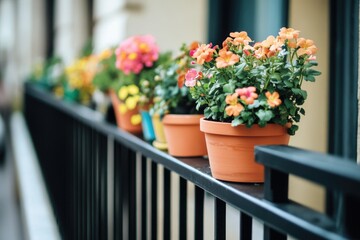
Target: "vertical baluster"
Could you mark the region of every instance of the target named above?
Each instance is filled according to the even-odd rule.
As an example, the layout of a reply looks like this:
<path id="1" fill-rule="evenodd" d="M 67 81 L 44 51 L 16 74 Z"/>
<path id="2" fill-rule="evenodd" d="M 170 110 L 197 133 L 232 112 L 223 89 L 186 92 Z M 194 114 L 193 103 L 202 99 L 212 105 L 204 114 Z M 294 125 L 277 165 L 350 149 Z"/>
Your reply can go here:
<path id="1" fill-rule="evenodd" d="M 152 240 L 156 240 L 157 238 L 157 165 L 155 162 L 151 162 L 151 238 Z"/>
<path id="2" fill-rule="evenodd" d="M 77 234 L 77 239 L 81 239 L 82 235 L 82 206 L 81 202 L 82 196 L 82 144 L 81 127 L 79 123 L 77 123 L 77 144 L 76 142 L 77 148 L 77 160 L 76 158 L 77 164 L 77 189 L 78 191 L 76 195 L 77 195 L 77 219 L 78 221 L 77 226 L 77 230 L 78 236 Z"/>
<path id="3" fill-rule="evenodd" d="M 203 231 L 204 227 L 204 190 L 203 190 L 197 186 L 195 186 L 195 239 L 198 240 L 203 239 L 204 233 Z"/>
<path id="4" fill-rule="evenodd" d="M 147 238 L 147 161 L 146 157 L 142 156 L 141 161 L 141 238 L 142 240 L 146 240 Z"/>
<path id="5" fill-rule="evenodd" d="M 95 193 L 94 195 L 95 189 L 95 166 L 96 148 L 95 141 L 96 137 L 96 133 L 94 129 L 92 127 L 91 130 L 91 143 L 89 151 L 90 151 L 91 167 L 90 182 L 90 186 L 91 192 L 90 190 L 91 195 L 90 199 L 91 219 L 90 223 L 91 231 L 90 239 L 95 239 L 95 207 L 94 209 L 95 201 Z"/>
<path id="6" fill-rule="evenodd" d="M 288 202 L 288 174 L 272 169 L 265 167 L 265 175 L 264 194 L 264 198 L 275 203 Z M 267 240 L 273 239 L 280 240 L 284 240 L 288 237 L 284 234 L 264 224 L 264 239 Z"/>
<path id="7" fill-rule="evenodd" d="M 89 209 L 89 200 L 88 202 L 89 196 L 89 168 L 89 144 L 88 146 L 89 139 L 88 134 L 88 130 L 87 126 L 84 125 L 84 140 L 83 138 L 84 144 L 84 156 L 83 160 L 84 172 L 84 199 L 83 203 L 84 205 L 84 237 L 89 240 L 89 215 L 88 217 Z"/>
<path id="8" fill-rule="evenodd" d="M 122 235 L 123 239 L 129 239 L 129 186 L 129 163 L 128 159 L 130 156 L 129 152 L 130 153 L 128 148 L 127 148 L 123 145 L 121 145 L 121 158 L 119 159 L 121 167 L 120 166 L 121 180 L 120 184 L 122 187 L 122 218 L 122 223 L 123 233 Z"/>
<path id="9" fill-rule="evenodd" d="M 164 185 L 164 217 L 163 215 L 164 221 L 163 238 L 166 239 L 170 239 L 170 234 L 171 234 L 170 230 L 171 222 L 171 196 L 170 198 L 171 192 L 170 193 L 171 181 L 170 172 L 168 169 L 164 168 L 164 181 L 163 179 Z"/>
<path id="10" fill-rule="evenodd" d="M 83 203 L 84 201 L 85 192 L 84 183 L 84 151 L 85 153 L 84 146 L 84 132 L 83 127 L 80 123 L 79 125 L 80 131 L 80 139 L 79 143 L 81 147 L 81 152 L 79 160 L 80 160 L 80 195 L 79 202 L 80 208 L 79 206 L 80 212 L 80 239 L 84 239 L 85 237 L 84 233 L 85 231 L 84 226 L 85 220 L 84 211 L 84 207 L 85 207 Z"/>
<path id="11" fill-rule="evenodd" d="M 187 236 L 187 220 L 186 222 L 187 216 L 187 182 L 184 178 L 180 177 L 180 179 L 179 186 L 180 184 L 179 191 L 179 216 L 179 239 L 182 240 L 186 240 Z"/>
<path id="12" fill-rule="evenodd" d="M 73 214 L 74 230 L 73 232 L 72 239 L 77 239 L 78 237 L 77 233 L 78 225 L 78 204 L 77 200 L 78 184 L 78 168 L 77 155 L 78 151 L 77 146 L 77 124 L 76 120 L 73 120 L 73 125 L 72 138 L 73 136 L 72 145 L 73 149 L 72 154 L 73 156 L 72 160 L 73 164 L 73 177 L 74 181 L 73 194 L 73 204 L 74 202 Z"/>
<path id="13" fill-rule="evenodd" d="M 98 223 L 99 217 L 99 195 L 100 197 L 99 190 L 99 156 L 102 154 L 106 154 L 106 153 L 101 147 L 100 143 L 102 136 L 100 133 L 96 133 L 94 137 L 94 159 L 93 184 L 94 182 L 93 190 L 94 188 L 93 194 L 94 202 L 93 209 L 94 213 L 93 217 L 93 226 L 94 230 L 93 235 L 94 239 L 98 239 L 100 238 L 99 233 L 99 227 L 100 227 Z"/>
<path id="14" fill-rule="evenodd" d="M 77 183 L 76 188 L 77 191 L 75 197 L 76 195 L 76 213 L 77 225 L 76 229 L 77 237 L 76 239 L 78 239 L 82 236 L 80 235 L 81 223 L 81 205 L 80 201 L 81 195 L 81 168 L 81 136 L 80 127 L 78 122 L 76 122 L 76 143 L 75 147 L 76 151 L 75 157 L 76 155 L 76 185 Z"/>
<path id="15" fill-rule="evenodd" d="M 113 139 L 109 140 L 105 137 L 103 137 L 100 142 L 101 150 L 99 157 L 99 173 L 100 203 L 100 219 L 99 217 L 100 225 L 100 239 L 108 239 L 108 235 L 111 233 L 108 233 L 108 218 L 108 191 L 113 192 L 114 189 L 109 189 L 108 182 L 108 172 L 114 173 L 114 165 L 111 165 L 108 170 L 108 164 L 113 163 L 114 159 Z M 109 148 L 107 148 L 107 144 L 109 144 Z M 111 153 L 108 151 L 112 151 Z"/>
<path id="16" fill-rule="evenodd" d="M 250 216 L 243 212 L 240 212 L 240 240 L 251 240 L 252 238 L 252 219 Z"/>
<path id="17" fill-rule="evenodd" d="M 215 198 L 215 212 L 214 210 L 215 216 L 215 222 L 214 220 L 215 229 L 214 236 L 215 234 L 215 239 L 219 240 L 226 239 L 226 203 L 221 200 L 217 198 Z"/>
<path id="18" fill-rule="evenodd" d="M 133 151 L 129 149 L 126 150 L 129 152 L 128 158 L 123 160 L 128 161 L 128 169 L 123 169 L 128 172 L 127 184 L 128 186 L 128 222 L 129 224 L 128 229 L 129 235 L 128 239 L 136 239 L 136 212 L 137 214 L 136 207 L 136 152 Z"/>
<path id="19" fill-rule="evenodd" d="M 123 233 L 123 207 L 122 209 L 123 201 L 123 191 L 122 182 L 121 161 L 121 156 L 122 154 L 121 149 L 121 145 L 117 143 L 115 143 L 114 150 L 114 165 L 115 169 L 114 176 L 114 186 L 115 204 L 114 202 L 115 214 L 114 222 L 115 230 L 115 234 L 114 238 L 117 239 L 122 239 Z"/>

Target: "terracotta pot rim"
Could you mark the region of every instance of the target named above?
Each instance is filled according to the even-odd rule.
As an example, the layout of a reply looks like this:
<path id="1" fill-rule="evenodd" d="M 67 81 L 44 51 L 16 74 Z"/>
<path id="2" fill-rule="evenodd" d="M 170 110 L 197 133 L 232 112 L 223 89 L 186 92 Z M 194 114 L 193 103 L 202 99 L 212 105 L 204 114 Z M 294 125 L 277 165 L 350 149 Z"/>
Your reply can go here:
<path id="1" fill-rule="evenodd" d="M 262 136 L 279 136 L 287 134 L 287 128 L 283 126 L 276 124 L 268 124 L 264 127 L 262 129 L 259 125 L 255 124 L 250 128 L 248 128 L 243 124 L 236 127 L 231 127 L 231 123 L 206 120 L 204 117 L 200 119 L 200 130 L 205 133 L 210 134 L 215 134 L 233 136 L 245 136 L 249 137 Z"/>
<path id="2" fill-rule="evenodd" d="M 202 114 L 166 114 L 163 119 L 163 124 L 168 125 L 199 125 L 200 123 L 200 119 L 204 117 L 203 116 Z"/>

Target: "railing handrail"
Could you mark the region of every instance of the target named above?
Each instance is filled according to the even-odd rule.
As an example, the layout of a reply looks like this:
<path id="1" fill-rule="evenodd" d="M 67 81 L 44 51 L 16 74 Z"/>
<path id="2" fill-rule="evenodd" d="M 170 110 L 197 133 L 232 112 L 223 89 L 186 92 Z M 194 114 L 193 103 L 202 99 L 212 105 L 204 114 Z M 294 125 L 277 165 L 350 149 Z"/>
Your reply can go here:
<path id="1" fill-rule="evenodd" d="M 353 161 L 327 154 L 305 150 L 289 146 L 257 146 L 255 152 L 256 158 L 258 162 L 268 167 L 291 174 L 293 174 L 306 179 L 320 184 L 328 188 L 335 190 L 340 190 L 348 193 L 352 193 L 360 196 L 360 166 Z"/>
<path id="2" fill-rule="evenodd" d="M 287 233 L 295 237 L 300 237 L 304 239 L 339 239 L 334 221 L 327 216 L 300 205 L 291 201 L 284 203 L 273 203 L 266 200 L 263 193 L 263 185 L 258 185 L 242 184 L 223 182 L 212 178 L 208 162 L 201 158 L 176 158 L 151 146 L 150 144 L 135 136 L 116 127 L 115 125 L 107 123 L 99 118 L 92 117 L 92 111 L 80 105 L 57 100 L 54 96 L 27 83 L 25 89 L 27 94 L 34 98 L 70 115 L 72 117 L 106 135 L 110 136 L 122 144 L 135 151 L 139 151 L 145 156 L 150 158 L 155 162 L 176 173 L 183 178 L 193 183 L 204 190 L 227 203 L 252 216 L 261 220 L 267 225 L 272 227 L 282 232 Z M 310 168 L 310 167 L 306 161 L 305 167 Z"/>

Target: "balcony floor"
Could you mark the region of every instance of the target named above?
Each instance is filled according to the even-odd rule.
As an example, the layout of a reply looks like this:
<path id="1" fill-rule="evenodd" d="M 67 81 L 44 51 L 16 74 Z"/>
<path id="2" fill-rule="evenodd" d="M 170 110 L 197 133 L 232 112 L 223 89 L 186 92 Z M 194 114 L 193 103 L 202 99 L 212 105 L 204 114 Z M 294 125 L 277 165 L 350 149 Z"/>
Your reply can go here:
<path id="1" fill-rule="evenodd" d="M 20 208 L 17 199 L 15 187 L 14 164 L 11 154 L 9 144 L 5 144 L 7 145 L 5 159 L 0 159 L 0 239 L 13 240 L 20 240 L 24 239 L 24 233 L 20 215 Z M 9 143 L 9 141 L 6 142 Z"/>

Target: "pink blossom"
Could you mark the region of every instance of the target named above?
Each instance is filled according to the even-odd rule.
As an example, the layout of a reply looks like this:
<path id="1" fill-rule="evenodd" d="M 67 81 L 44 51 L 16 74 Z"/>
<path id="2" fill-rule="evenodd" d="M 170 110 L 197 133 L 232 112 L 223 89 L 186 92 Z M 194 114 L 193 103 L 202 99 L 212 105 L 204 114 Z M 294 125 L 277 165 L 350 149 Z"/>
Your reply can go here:
<path id="1" fill-rule="evenodd" d="M 153 36 L 149 35 L 144 35 L 142 36 L 136 36 L 130 37 L 122 42 L 119 46 L 115 51 L 117 60 L 116 63 L 116 67 L 121 70 L 126 74 L 132 73 L 139 74 L 144 67 L 152 67 L 154 63 L 158 59 L 159 55 L 159 49 L 157 45 Z"/>
<path id="2" fill-rule="evenodd" d="M 185 77 L 185 86 L 189 87 L 193 87 L 195 86 L 197 81 L 201 76 L 201 72 L 197 72 L 196 69 L 189 69 L 186 74 Z"/>
<path id="3" fill-rule="evenodd" d="M 255 101 L 254 100 L 258 98 L 258 94 L 256 94 L 256 88 L 252 86 L 249 86 L 251 87 L 237 89 L 235 90 L 238 95 L 242 101 L 243 100 L 246 104 L 251 104 Z"/>

